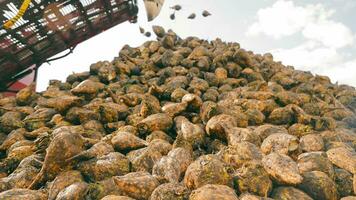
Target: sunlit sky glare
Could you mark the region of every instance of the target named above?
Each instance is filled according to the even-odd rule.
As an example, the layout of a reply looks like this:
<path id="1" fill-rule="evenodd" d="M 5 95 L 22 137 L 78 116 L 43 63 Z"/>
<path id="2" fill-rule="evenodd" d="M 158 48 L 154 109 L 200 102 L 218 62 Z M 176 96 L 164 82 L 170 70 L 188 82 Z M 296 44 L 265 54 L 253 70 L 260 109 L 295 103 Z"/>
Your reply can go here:
<path id="1" fill-rule="evenodd" d="M 330 77 L 332 81 L 356 86 L 356 0 L 223 0 L 166 0 L 161 13 L 153 22 L 147 23 L 143 0 L 138 0 L 139 6 L 138 23 L 134 24 L 127 22 L 118 25 L 78 45 L 73 54 L 63 59 L 53 62 L 49 65 L 45 64 L 40 68 L 37 83 L 37 91 L 46 90 L 49 80 L 56 79 L 64 81 L 68 75 L 74 72 L 88 71 L 90 64 L 105 60 L 111 61 L 125 44 L 136 47 L 148 40 L 154 40 L 155 36 L 148 38 L 139 33 L 139 26 L 151 31 L 151 25 L 159 25 L 173 30 L 181 37 L 196 36 L 204 39 L 211 40 L 218 38 L 228 42 L 239 42 L 243 48 L 261 54 L 269 52 L 273 53 L 275 60 L 281 61 L 286 65 L 291 65 L 298 69 L 309 71 L 315 74 L 326 75 Z M 176 18 L 173 22 L 168 16 L 173 12 L 169 7 L 178 3 L 184 8 L 176 13 Z M 212 17 L 204 18 L 200 15 L 204 9 L 212 13 Z M 194 20 L 188 20 L 187 16 L 195 12 L 198 17 Z"/>

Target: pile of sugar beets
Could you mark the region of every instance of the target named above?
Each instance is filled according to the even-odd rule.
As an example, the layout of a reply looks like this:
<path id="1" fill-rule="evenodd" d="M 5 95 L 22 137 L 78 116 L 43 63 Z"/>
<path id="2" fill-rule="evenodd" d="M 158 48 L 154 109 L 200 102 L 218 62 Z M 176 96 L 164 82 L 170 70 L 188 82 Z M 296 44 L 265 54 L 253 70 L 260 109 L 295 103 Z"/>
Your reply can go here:
<path id="1" fill-rule="evenodd" d="M 238 43 L 226 43 L 219 39 L 208 41 L 193 37 L 182 39 L 171 30 L 165 31 L 162 27 L 153 26 L 158 41 L 148 41 L 136 49 L 125 45 L 113 62 L 100 62 L 90 65 L 90 72 L 76 73 L 68 76 L 66 82 L 52 80 L 46 91 L 36 94 L 31 86 L 22 90 L 14 97 L 0 98 L 0 200 L 134 200 L 265 200 L 269 199 L 284 200 L 356 200 L 356 88 L 344 85 L 332 84 L 328 77 L 314 75 L 274 61 L 271 54 L 259 55 L 242 49 Z"/>

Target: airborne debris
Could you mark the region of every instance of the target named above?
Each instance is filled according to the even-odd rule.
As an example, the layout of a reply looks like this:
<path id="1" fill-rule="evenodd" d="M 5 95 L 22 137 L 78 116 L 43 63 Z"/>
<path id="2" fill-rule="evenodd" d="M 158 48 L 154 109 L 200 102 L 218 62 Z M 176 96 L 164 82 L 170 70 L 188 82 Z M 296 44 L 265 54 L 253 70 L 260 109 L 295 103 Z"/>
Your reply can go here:
<path id="1" fill-rule="evenodd" d="M 139 30 L 141 34 L 144 34 L 145 33 L 145 29 L 141 27 L 139 27 Z"/>
<path id="2" fill-rule="evenodd" d="M 196 15 L 197 14 L 193 13 L 189 15 L 188 18 L 189 19 L 195 19 Z"/>
<path id="3" fill-rule="evenodd" d="M 151 32 L 147 31 L 147 33 L 146 31 L 144 35 L 147 37 L 151 37 Z"/>
<path id="4" fill-rule="evenodd" d="M 175 13 L 173 13 L 170 15 L 170 19 L 173 20 L 175 19 Z"/>
<path id="5" fill-rule="evenodd" d="M 203 18 L 204 17 L 207 17 L 211 15 L 211 13 L 206 10 L 205 9 L 202 13 Z"/>
<path id="6" fill-rule="evenodd" d="M 170 8 L 177 11 L 178 11 L 182 9 L 182 6 L 180 5 L 175 5 L 171 7 Z"/>

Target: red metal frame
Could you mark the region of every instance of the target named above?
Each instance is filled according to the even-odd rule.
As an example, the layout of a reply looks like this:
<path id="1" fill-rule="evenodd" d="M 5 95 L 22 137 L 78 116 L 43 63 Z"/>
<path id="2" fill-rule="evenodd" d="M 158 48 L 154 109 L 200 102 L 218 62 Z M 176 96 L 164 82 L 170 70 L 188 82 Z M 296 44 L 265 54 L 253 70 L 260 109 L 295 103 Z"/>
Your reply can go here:
<path id="1" fill-rule="evenodd" d="M 138 10 L 136 0 L 32 0 L 32 2 L 22 19 L 19 20 L 11 30 L 0 29 L 0 90 L 6 89 L 10 83 L 20 78 L 23 73 L 34 64 L 39 65 L 46 61 L 47 59 L 88 39 L 116 25 L 126 21 L 135 22 Z M 16 14 L 16 10 L 21 4 L 23 0 L 9 0 L 5 1 L 0 1 L 0 10 L 2 10 L 2 16 L 0 13 L 0 22 L 3 23 Z"/>

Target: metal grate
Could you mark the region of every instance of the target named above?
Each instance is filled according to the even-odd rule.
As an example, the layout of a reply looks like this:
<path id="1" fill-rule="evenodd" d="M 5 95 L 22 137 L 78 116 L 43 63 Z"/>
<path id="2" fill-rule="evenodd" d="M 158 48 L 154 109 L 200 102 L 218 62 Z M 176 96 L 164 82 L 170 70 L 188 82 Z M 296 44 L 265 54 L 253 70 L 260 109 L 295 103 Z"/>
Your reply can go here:
<path id="1" fill-rule="evenodd" d="M 32 0 L 30 6 L 23 17 L 9 30 L 0 29 L 0 89 L 6 87 L 12 82 L 18 79 L 27 69 L 35 64 L 40 65 L 49 58 L 86 40 L 116 25 L 125 21 L 135 21 L 137 16 L 138 8 L 135 0 Z M 0 0 L 0 25 L 15 16 L 23 0 Z"/>

